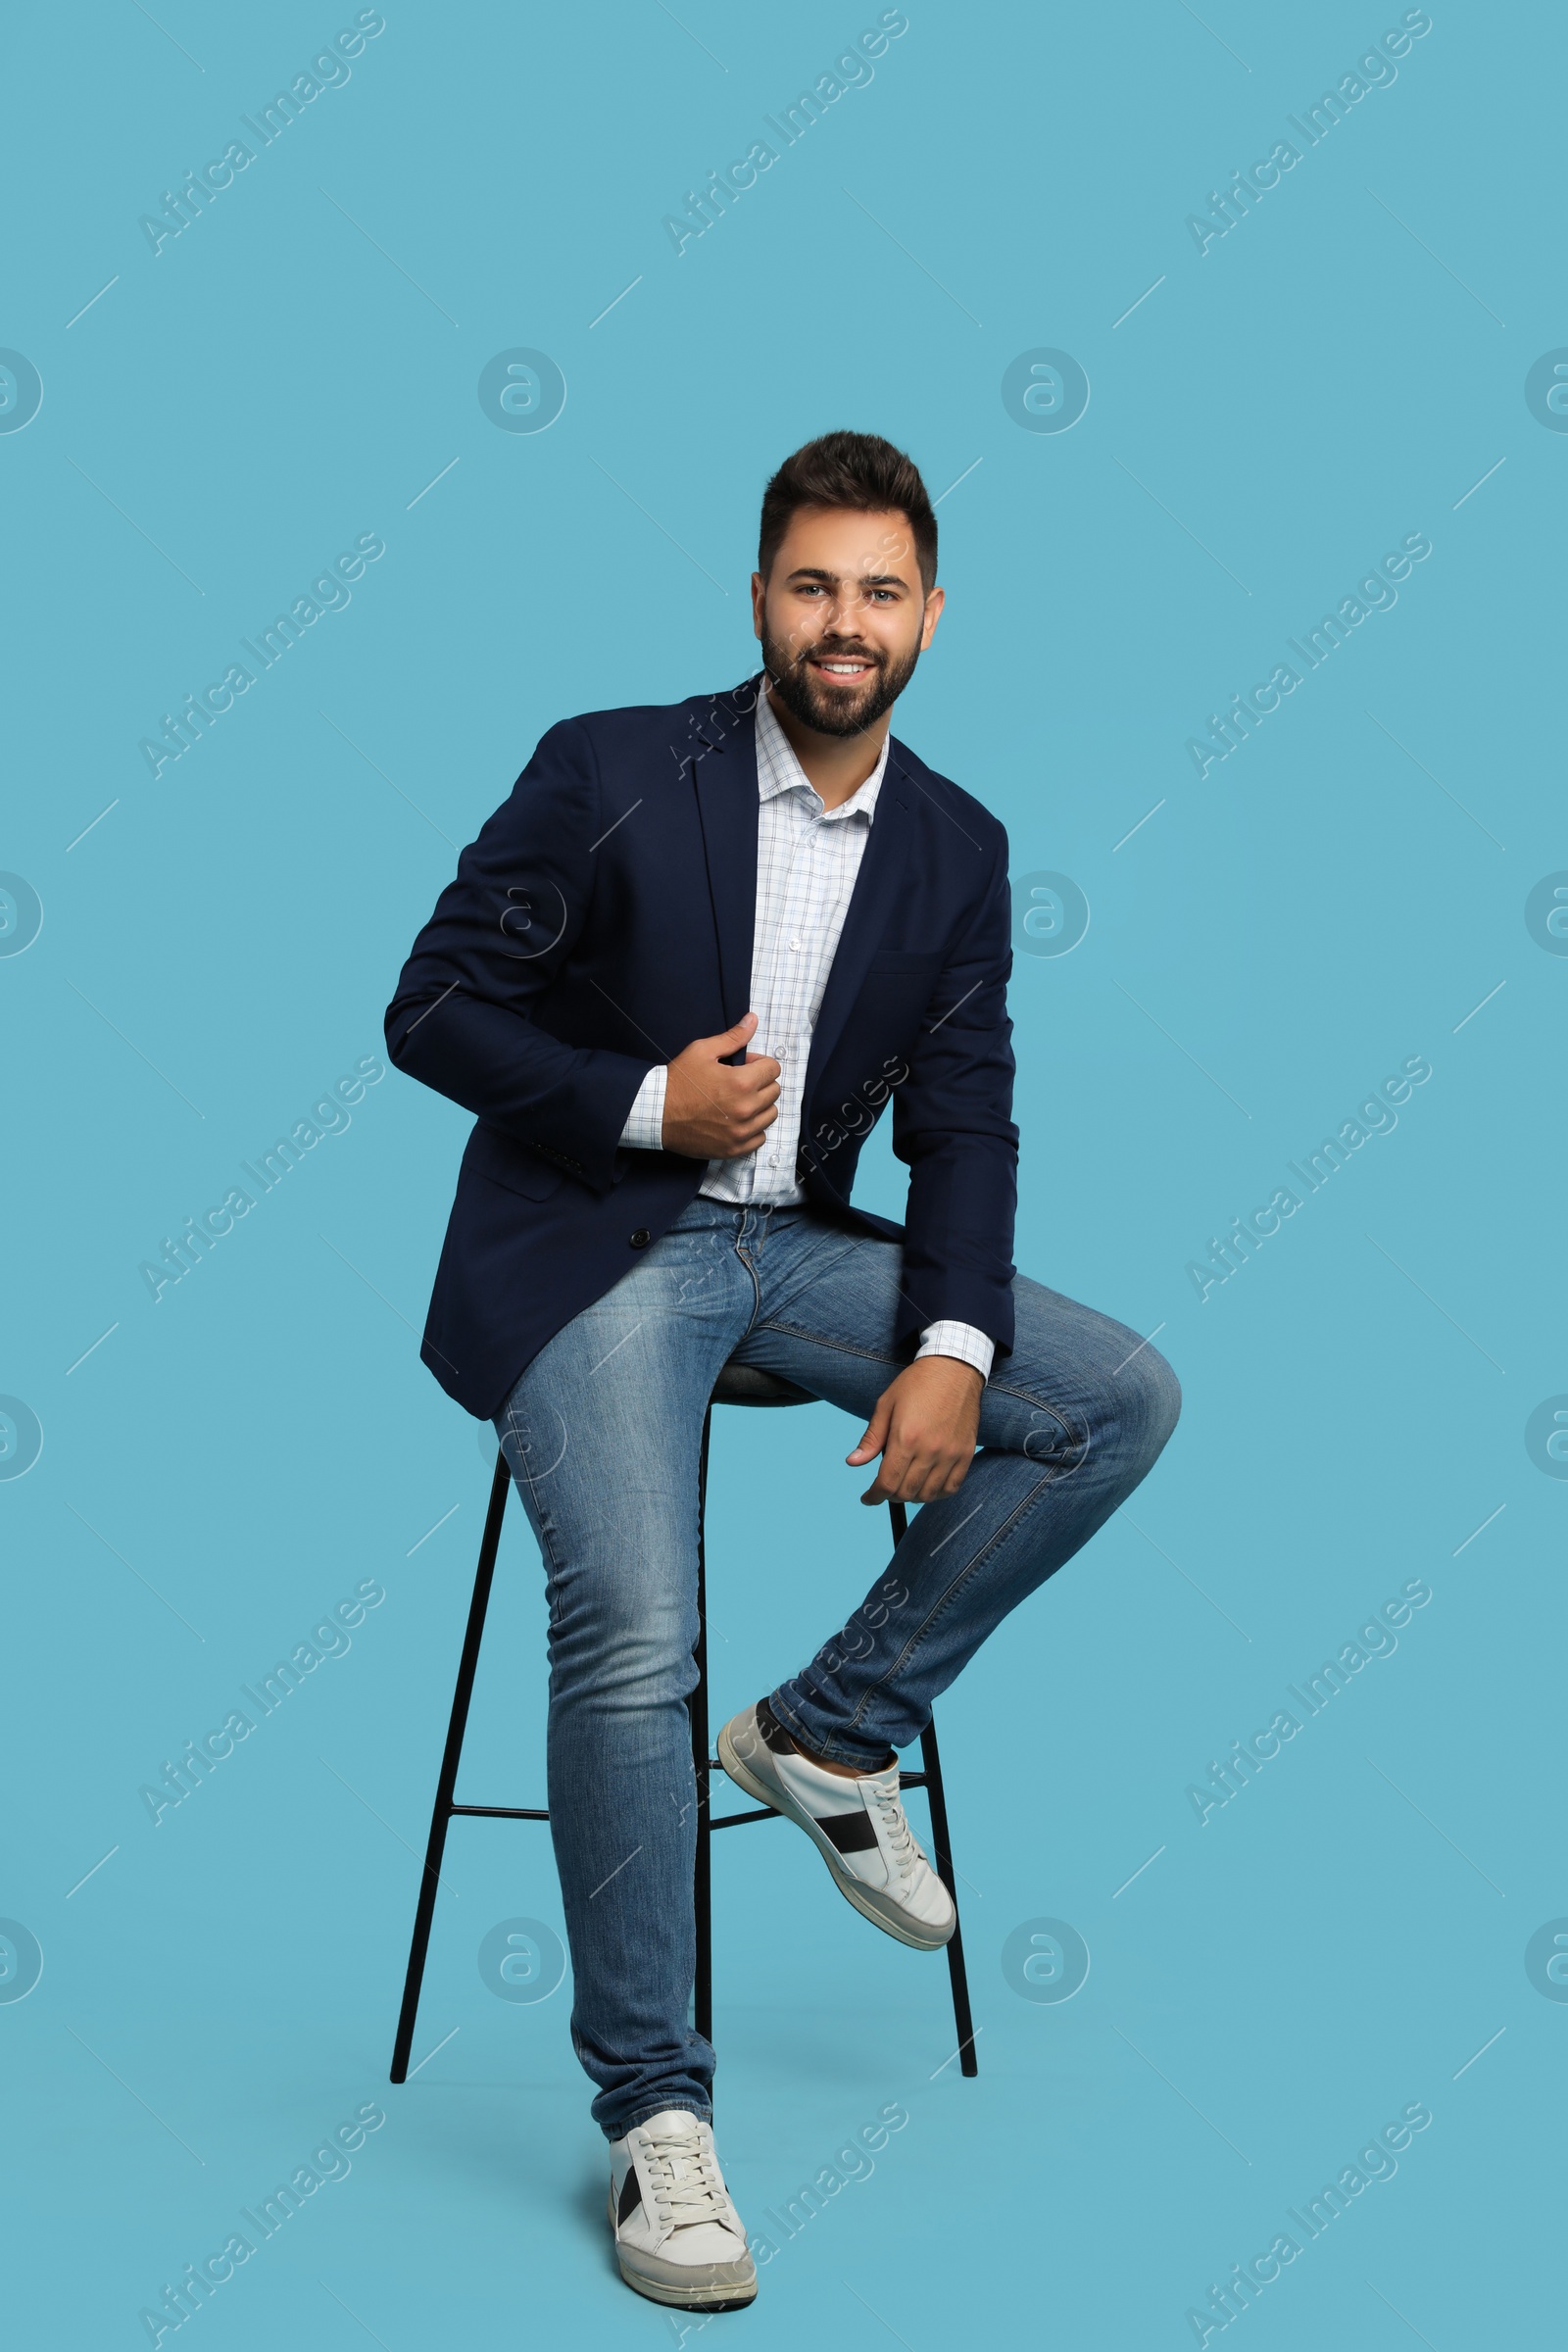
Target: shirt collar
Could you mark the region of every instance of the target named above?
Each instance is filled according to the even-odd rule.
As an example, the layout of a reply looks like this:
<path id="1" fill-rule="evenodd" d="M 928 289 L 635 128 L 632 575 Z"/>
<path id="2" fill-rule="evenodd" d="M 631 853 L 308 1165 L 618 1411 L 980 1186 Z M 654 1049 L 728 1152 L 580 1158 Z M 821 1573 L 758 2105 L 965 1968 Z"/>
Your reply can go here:
<path id="1" fill-rule="evenodd" d="M 802 788 L 818 798 L 767 699 L 765 673 L 759 687 L 757 710 L 757 746 L 760 800 L 765 801 L 791 789 Z M 873 817 L 887 763 L 892 735 L 885 735 L 876 768 L 849 800 L 825 814 L 834 819 L 851 812 L 863 813 L 868 821 Z"/>

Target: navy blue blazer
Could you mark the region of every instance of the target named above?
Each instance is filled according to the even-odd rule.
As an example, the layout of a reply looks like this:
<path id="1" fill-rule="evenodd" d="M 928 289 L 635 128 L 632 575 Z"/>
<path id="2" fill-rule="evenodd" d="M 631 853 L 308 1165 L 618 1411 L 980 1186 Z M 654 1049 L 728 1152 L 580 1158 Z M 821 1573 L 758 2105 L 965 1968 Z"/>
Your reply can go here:
<path id="1" fill-rule="evenodd" d="M 466 849 L 406 962 L 384 1023 L 391 1061 L 473 1113 L 420 1352 L 442 1387 L 472 1414 L 493 1419 L 523 1369 L 552 1336 L 622 1278 L 697 1194 L 706 1163 L 666 1151 L 623 1150 L 617 1141 L 647 1069 L 735 1023 L 750 1007 L 759 826 L 755 679 L 732 693 L 572 717 L 548 731 L 509 797 Z M 1005 834 L 995 816 L 895 740 L 808 1055 L 797 1174 L 816 1213 L 904 1244 L 901 1347 L 934 1319 L 961 1319 L 1009 1349 L 1017 1133 L 1010 1119 L 1013 1061 L 1005 998 L 1011 944 Z M 891 1099 L 894 1150 L 910 1170 L 905 1226 L 850 1205 L 861 1142 Z"/>

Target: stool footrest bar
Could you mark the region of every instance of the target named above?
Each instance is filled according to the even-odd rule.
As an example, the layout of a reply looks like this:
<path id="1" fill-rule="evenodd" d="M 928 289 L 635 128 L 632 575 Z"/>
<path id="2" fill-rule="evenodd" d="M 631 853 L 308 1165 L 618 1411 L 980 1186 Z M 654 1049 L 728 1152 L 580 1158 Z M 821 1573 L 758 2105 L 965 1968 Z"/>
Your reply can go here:
<path id="1" fill-rule="evenodd" d="M 452 1803 L 448 1809 L 452 1816 L 462 1816 L 545 1821 L 549 1819 L 548 1810 Z"/>

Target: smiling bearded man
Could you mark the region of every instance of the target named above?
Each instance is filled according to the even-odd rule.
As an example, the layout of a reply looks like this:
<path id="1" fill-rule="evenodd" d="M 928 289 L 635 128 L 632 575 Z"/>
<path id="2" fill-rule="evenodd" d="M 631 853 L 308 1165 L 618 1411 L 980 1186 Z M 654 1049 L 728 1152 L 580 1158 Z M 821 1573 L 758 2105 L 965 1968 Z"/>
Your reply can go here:
<path id="1" fill-rule="evenodd" d="M 881 1463 L 861 1500 L 922 1505 L 873 1592 L 812 1659 L 723 1726 L 718 1755 L 737 1785 L 803 1830 L 856 1912 L 913 1950 L 942 1950 L 956 1913 L 905 1819 L 897 1759 L 988 1635 L 1101 1527 L 1152 1467 L 1175 1425 L 1181 1396 L 1172 1369 L 1135 1331 L 1013 1271 L 1017 1133 L 1011 1121 L 1007 841 L 994 815 L 889 734 L 888 717 L 941 618 L 935 515 L 914 464 L 878 436 L 835 431 L 796 452 L 766 485 L 752 606 L 765 667 L 739 689 L 667 707 L 602 710 L 556 725 L 463 858 L 404 968 L 385 1025 L 396 1065 L 474 1112 L 421 1351 L 447 1392 L 496 1428 L 546 1562 L 550 1609 L 549 1811 L 574 1970 L 573 2038 L 609 2146 L 610 2223 L 625 2281 L 656 2302 L 708 2312 L 751 2301 L 757 2271 L 713 2150 L 710 2043 L 687 2020 L 694 1976 L 695 1776 L 687 1701 L 695 1684 L 699 1449 L 708 1402 L 727 1362 L 775 1375 L 864 1424 L 849 1464 Z M 893 1149 L 910 1169 L 904 1226 L 851 1205 L 859 1133 L 833 1123 L 848 1097 L 893 1113 Z M 790 1908 L 775 1916 L 797 1946 L 809 1922 Z"/>

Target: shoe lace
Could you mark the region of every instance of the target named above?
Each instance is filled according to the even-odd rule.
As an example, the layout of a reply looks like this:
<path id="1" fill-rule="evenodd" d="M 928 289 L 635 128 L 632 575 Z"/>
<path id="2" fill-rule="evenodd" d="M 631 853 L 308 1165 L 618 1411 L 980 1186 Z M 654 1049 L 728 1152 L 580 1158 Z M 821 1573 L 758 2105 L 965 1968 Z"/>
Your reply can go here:
<path id="1" fill-rule="evenodd" d="M 870 1783 L 870 1793 L 879 1813 L 894 1863 L 902 1878 L 906 1880 L 925 1858 L 923 1851 L 912 1836 L 902 1804 L 897 1778 L 890 1776 Z"/>
<path id="2" fill-rule="evenodd" d="M 714 2222 L 727 2225 L 726 2198 L 716 2158 L 698 2132 L 689 2134 L 675 2127 L 655 2134 L 645 2127 L 639 2131 L 660 2221 L 672 2229 Z"/>

